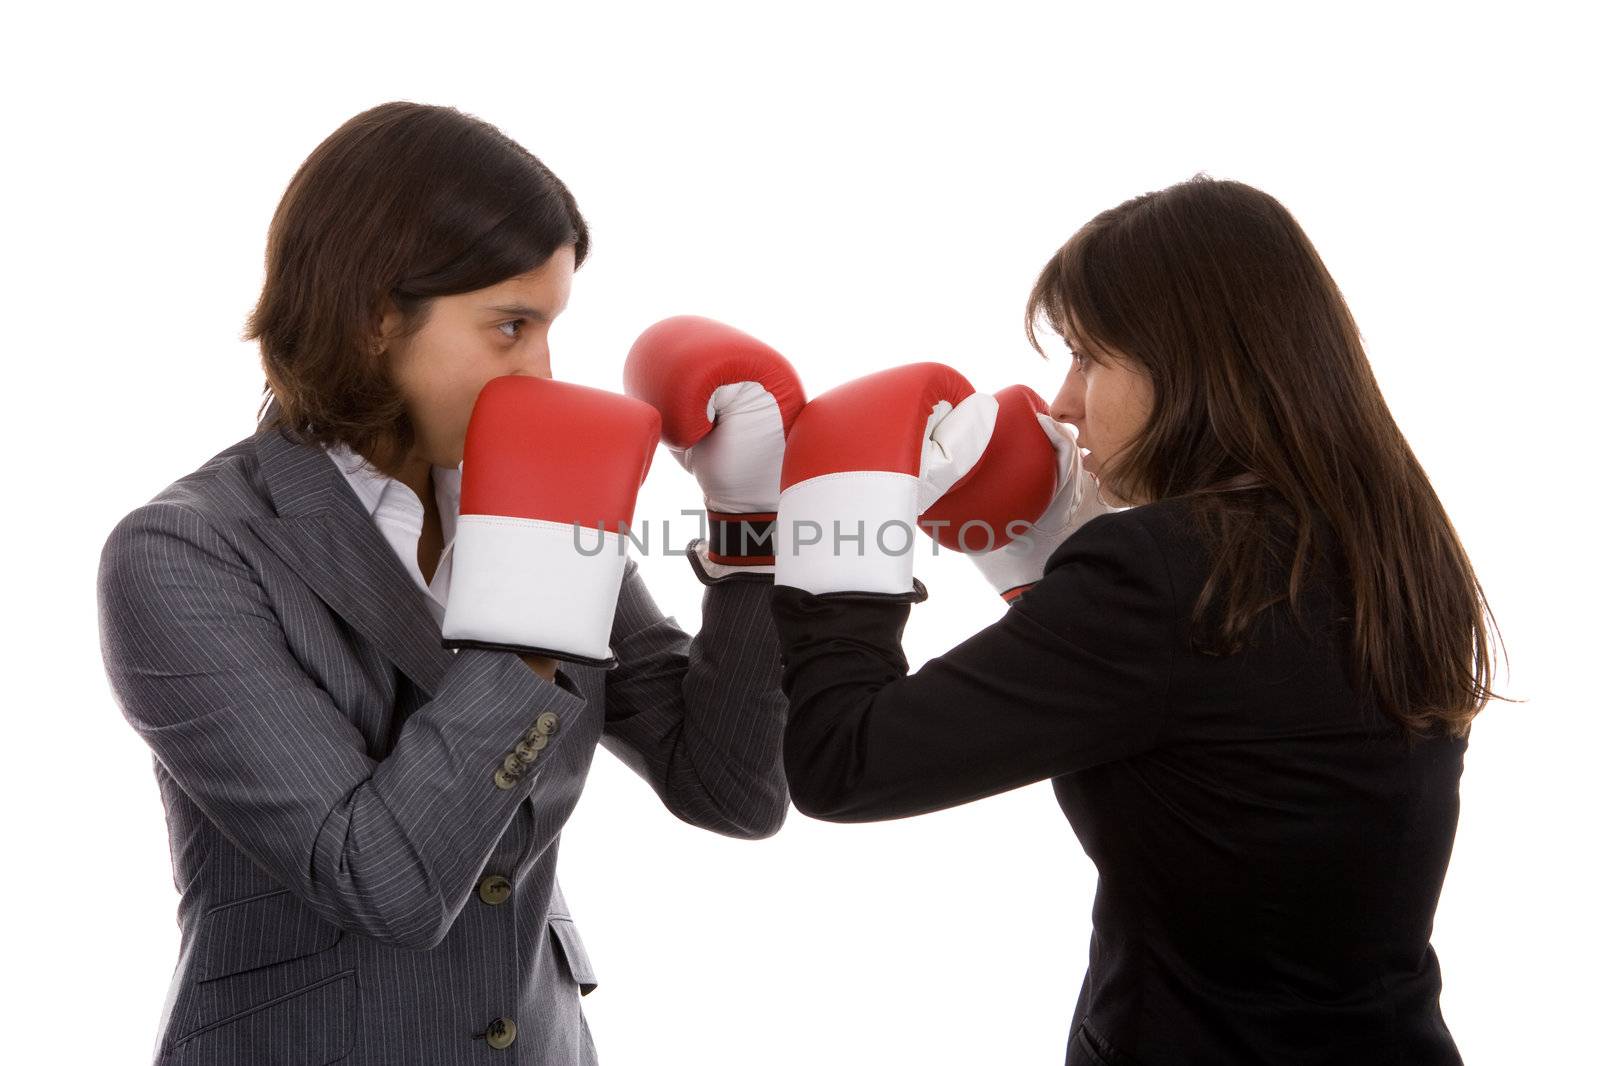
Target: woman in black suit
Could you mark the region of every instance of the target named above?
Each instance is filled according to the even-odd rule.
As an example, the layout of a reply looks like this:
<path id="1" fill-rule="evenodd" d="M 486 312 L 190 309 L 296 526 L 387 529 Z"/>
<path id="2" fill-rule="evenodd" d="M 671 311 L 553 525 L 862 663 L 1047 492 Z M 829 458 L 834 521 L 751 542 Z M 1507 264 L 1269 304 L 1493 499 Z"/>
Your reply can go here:
<path id="1" fill-rule="evenodd" d="M 1199 177 L 1104 211 L 1074 235 L 1041 272 L 1027 306 L 1030 341 L 1041 319 L 1067 339 L 1074 361 L 1050 414 L 1073 427 L 1104 500 L 1128 507 L 1090 519 L 1058 547 L 1002 619 L 910 674 L 899 642 L 910 606 L 881 597 L 809 593 L 780 581 L 774 603 L 790 704 L 784 759 L 794 801 L 804 814 L 835 821 L 883 820 L 938 810 L 1046 779 L 1099 873 L 1088 970 L 1072 1019 L 1067 1063 L 1459 1063 L 1439 1008 L 1440 970 L 1428 938 L 1458 819 L 1458 784 L 1470 721 L 1487 699 L 1493 618 L 1449 519 L 1384 403 L 1346 303 L 1305 234 L 1279 202 L 1247 185 Z"/>

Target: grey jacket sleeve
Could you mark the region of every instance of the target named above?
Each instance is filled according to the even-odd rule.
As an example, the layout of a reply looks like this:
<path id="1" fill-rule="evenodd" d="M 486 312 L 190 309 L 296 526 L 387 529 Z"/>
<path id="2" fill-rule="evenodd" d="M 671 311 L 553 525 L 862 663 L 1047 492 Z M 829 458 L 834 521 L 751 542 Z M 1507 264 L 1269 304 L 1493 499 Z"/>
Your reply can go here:
<path id="1" fill-rule="evenodd" d="M 620 664 L 608 675 L 603 745 L 647 780 L 670 811 L 686 822 L 730 836 L 755 839 L 776 834 L 785 818 L 790 800 L 782 768 L 782 744 L 788 701 L 782 692 L 778 641 L 771 614 L 772 582 L 725 581 L 705 586 L 702 596 L 702 627 L 692 640 L 671 616 L 664 616 L 640 578 L 636 561 L 628 560 L 611 642 Z"/>
<path id="2" fill-rule="evenodd" d="M 427 949 L 442 940 L 473 889 L 475 877 L 522 801 L 537 788 L 538 774 L 521 775 L 509 789 L 497 784 L 494 772 L 544 711 L 563 719 L 588 712 L 585 699 L 536 675 L 513 653 L 466 648 L 455 656 L 433 698 L 408 719 L 388 757 L 375 762 L 352 724 L 291 652 L 283 626 L 247 562 L 196 510 L 156 502 L 134 510 L 115 527 L 102 552 L 98 577 L 101 645 L 108 676 L 121 710 L 174 780 L 231 841 L 329 922 L 399 946 Z M 565 732 L 558 729 L 548 743 L 561 745 Z"/>

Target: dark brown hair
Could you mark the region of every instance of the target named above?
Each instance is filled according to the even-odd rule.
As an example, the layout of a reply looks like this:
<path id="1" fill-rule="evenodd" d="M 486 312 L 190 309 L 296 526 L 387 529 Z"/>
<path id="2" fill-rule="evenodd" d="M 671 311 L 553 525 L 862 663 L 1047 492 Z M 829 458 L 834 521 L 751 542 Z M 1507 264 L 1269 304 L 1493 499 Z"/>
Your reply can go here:
<path id="1" fill-rule="evenodd" d="M 1192 496 L 1201 529 L 1209 534 L 1212 570 L 1193 613 L 1196 646 L 1215 655 L 1237 652 L 1257 614 L 1286 599 L 1293 610 L 1320 558 L 1337 559 L 1352 623 L 1349 674 L 1412 738 L 1440 730 L 1460 736 L 1489 698 L 1494 620 L 1457 534 L 1380 393 L 1351 312 L 1307 235 L 1279 201 L 1249 185 L 1201 176 L 1133 198 L 1090 219 L 1045 265 L 1028 300 L 1025 320 L 1029 340 L 1040 351 L 1035 325 L 1041 320 L 1076 344 L 1085 359 L 1128 359 L 1150 378 L 1154 402 L 1149 422 L 1100 475 L 1114 494 L 1133 502 Z"/>
<path id="2" fill-rule="evenodd" d="M 355 115 L 316 147 L 293 176 L 272 219 L 267 242 L 265 283 L 244 335 L 259 342 L 266 380 L 260 418 L 274 396 L 279 409 L 270 421 L 300 441 L 325 445 L 343 443 L 392 475 L 415 441 L 413 427 L 390 375 L 380 333 L 383 314 L 391 308 L 402 316 L 398 336 L 411 336 L 425 324 L 433 298 L 482 289 L 539 268 L 561 246 L 573 245 L 580 266 L 588 253 L 589 232 L 570 191 L 546 166 L 494 126 L 453 108 L 392 101 Z"/>

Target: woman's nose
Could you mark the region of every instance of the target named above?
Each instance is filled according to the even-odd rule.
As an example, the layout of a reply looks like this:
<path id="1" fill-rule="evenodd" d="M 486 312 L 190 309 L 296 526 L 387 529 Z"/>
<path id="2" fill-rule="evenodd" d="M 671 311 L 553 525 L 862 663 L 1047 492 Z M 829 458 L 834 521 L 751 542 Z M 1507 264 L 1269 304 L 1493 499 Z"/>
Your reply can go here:
<path id="1" fill-rule="evenodd" d="M 1071 422 L 1081 428 L 1081 422 L 1084 416 L 1084 398 L 1081 374 L 1075 369 L 1070 369 L 1062 386 L 1049 408 L 1050 415 L 1059 421 Z"/>
<path id="2" fill-rule="evenodd" d="M 538 352 L 532 353 L 524 360 L 523 365 L 515 372 L 521 375 L 549 379 L 553 377 L 549 350 L 545 350 Z"/>

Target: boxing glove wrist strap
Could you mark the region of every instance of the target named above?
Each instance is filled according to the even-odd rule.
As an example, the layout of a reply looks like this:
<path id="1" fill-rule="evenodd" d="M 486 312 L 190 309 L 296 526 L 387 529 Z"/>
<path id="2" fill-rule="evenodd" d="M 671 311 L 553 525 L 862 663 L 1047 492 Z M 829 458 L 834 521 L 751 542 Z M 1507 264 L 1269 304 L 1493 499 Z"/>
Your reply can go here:
<path id="1" fill-rule="evenodd" d="M 711 561 L 728 566 L 761 566 L 774 564 L 774 539 L 776 512 L 738 514 L 707 510 L 707 554 Z"/>

